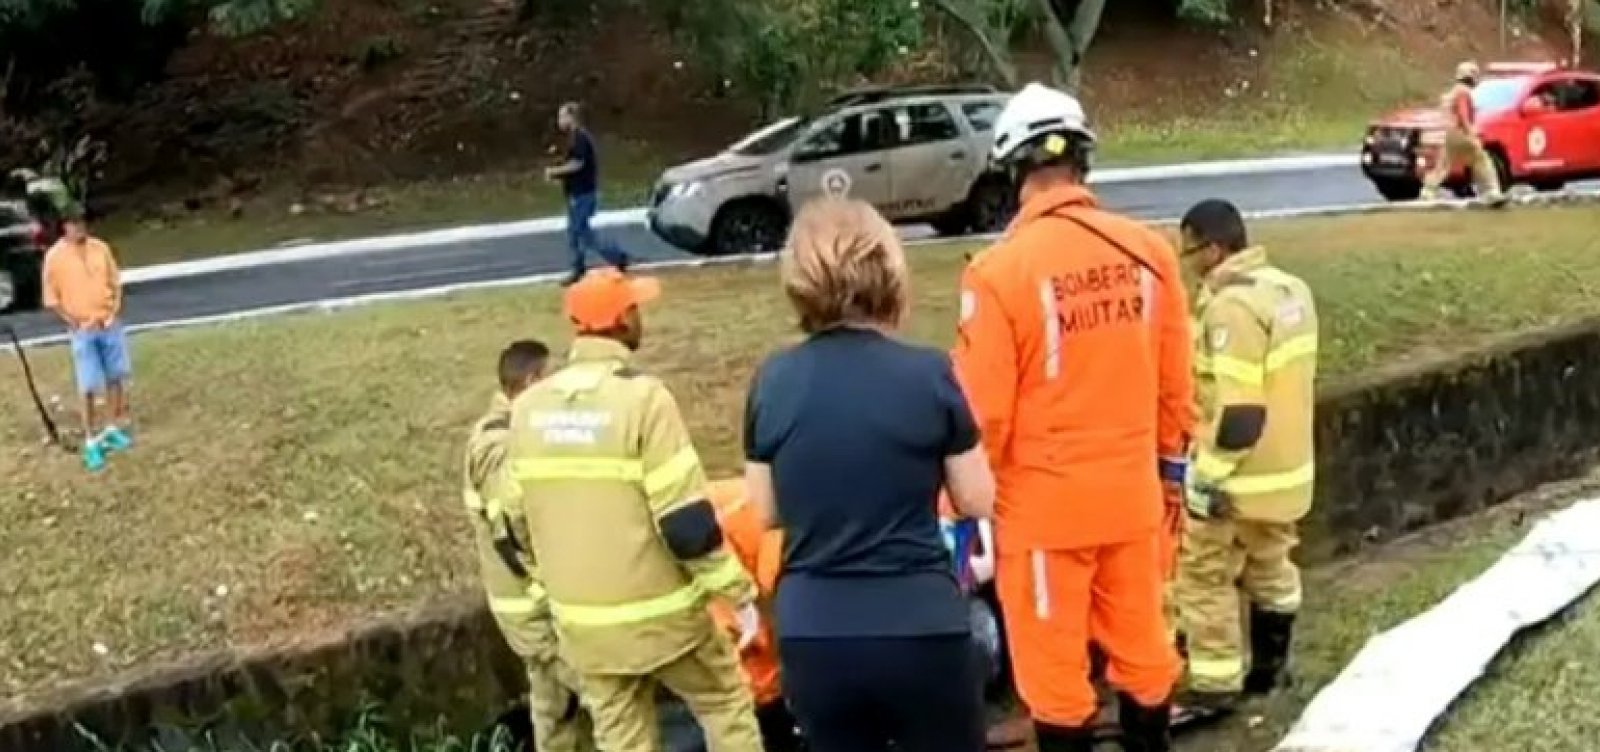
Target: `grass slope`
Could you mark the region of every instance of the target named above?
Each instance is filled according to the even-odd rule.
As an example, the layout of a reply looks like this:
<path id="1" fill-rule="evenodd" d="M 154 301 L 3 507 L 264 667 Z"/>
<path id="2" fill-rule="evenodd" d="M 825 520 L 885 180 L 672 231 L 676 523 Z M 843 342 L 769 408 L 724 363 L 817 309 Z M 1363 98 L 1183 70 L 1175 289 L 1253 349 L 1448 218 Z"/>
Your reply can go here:
<path id="1" fill-rule="evenodd" d="M 1423 612 L 1488 568 L 1527 534 L 1542 514 L 1600 492 L 1600 471 L 1584 478 L 1539 489 L 1478 515 L 1445 524 L 1346 561 L 1307 572 L 1305 609 L 1296 635 L 1294 687 L 1269 698 L 1249 703 L 1237 719 L 1180 739 L 1180 752 L 1234 749 L 1243 752 L 1265 752 L 1275 745 L 1313 696 L 1339 673 L 1369 639 Z M 1570 613 L 1518 637 L 1440 721 L 1423 745 L 1425 752 L 1470 752 L 1478 750 L 1525 750 L 1529 752 L 1580 752 L 1591 748 L 1597 726 L 1590 710 L 1597 682 L 1587 675 L 1600 627 L 1600 600 L 1589 596 Z"/>
<path id="2" fill-rule="evenodd" d="M 0 517 L 0 581 L 8 585 L 0 613 L 0 693 L 14 695 L 62 680 L 108 672 L 197 647 L 259 642 L 339 625 L 379 610 L 406 607 L 442 591 L 476 586 L 457 489 L 458 454 L 466 426 L 488 400 L 494 356 L 509 339 L 537 335 L 560 347 L 565 335 L 553 288 L 531 288 L 140 336 L 134 343 L 139 446 L 99 477 L 85 477 L 74 458 L 42 447 L 20 378 L 0 381 Z M 1323 376 L 1331 379 L 1405 358 L 1432 357 L 1495 335 L 1600 311 L 1600 213 L 1579 209 L 1397 215 L 1262 224 L 1257 233 L 1286 267 L 1304 276 L 1318 293 L 1324 327 Z M 731 266 L 669 275 L 666 299 L 649 313 L 643 365 L 672 384 L 714 475 L 737 470 L 738 410 L 751 369 L 764 354 L 795 337 L 772 267 Z M 910 336 L 940 345 L 949 343 L 963 246 L 914 249 L 916 303 Z M 56 348 L 34 354 L 46 394 L 71 392 L 66 352 Z"/>

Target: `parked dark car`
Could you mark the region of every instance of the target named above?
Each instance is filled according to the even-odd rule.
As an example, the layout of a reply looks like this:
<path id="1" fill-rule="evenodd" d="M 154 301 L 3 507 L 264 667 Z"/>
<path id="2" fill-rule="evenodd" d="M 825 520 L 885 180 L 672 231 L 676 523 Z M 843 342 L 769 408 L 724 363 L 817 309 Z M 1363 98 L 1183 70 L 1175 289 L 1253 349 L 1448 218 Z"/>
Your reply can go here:
<path id="1" fill-rule="evenodd" d="M 42 226 L 32 220 L 24 205 L 20 202 L 0 201 L 0 312 L 38 309 L 41 301 L 41 272 L 46 240 Z"/>

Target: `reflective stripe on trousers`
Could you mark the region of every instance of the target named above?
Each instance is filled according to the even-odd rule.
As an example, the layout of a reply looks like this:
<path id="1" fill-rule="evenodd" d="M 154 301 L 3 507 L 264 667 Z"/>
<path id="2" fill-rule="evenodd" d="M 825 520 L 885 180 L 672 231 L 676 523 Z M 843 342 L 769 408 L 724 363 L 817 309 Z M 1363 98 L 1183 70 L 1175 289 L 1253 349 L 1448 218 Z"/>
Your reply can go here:
<path id="1" fill-rule="evenodd" d="M 1244 661 L 1240 658 L 1216 660 L 1199 660 L 1189 659 L 1188 664 L 1188 671 L 1193 676 L 1225 682 L 1232 680 L 1241 675 L 1244 670 Z"/>
<path id="2" fill-rule="evenodd" d="M 527 615 L 535 612 L 537 603 L 533 597 L 489 597 L 490 608 L 494 613 L 506 615 Z"/>

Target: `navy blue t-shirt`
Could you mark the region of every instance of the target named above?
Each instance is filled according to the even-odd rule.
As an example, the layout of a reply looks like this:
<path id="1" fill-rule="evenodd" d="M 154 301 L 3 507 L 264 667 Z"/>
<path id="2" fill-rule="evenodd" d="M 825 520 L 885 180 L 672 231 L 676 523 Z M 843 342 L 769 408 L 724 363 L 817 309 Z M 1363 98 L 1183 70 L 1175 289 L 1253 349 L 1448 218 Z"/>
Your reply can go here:
<path id="1" fill-rule="evenodd" d="M 578 170 L 563 176 L 563 187 L 567 196 L 581 196 L 593 194 L 597 191 L 598 177 L 598 168 L 596 150 L 592 139 L 586 130 L 579 128 L 573 132 L 566 156 L 568 161 L 577 160 L 582 163 Z"/>
<path id="2" fill-rule="evenodd" d="M 745 413 L 746 459 L 771 465 L 779 520 L 785 539 L 775 610 L 776 627 L 782 638 L 927 636 L 968 633 L 967 609 L 938 527 L 937 497 L 945 482 L 944 459 L 973 449 L 979 438 L 972 415 L 945 353 L 903 343 L 874 331 L 848 328 L 825 331 L 766 360 L 754 378 Z"/>

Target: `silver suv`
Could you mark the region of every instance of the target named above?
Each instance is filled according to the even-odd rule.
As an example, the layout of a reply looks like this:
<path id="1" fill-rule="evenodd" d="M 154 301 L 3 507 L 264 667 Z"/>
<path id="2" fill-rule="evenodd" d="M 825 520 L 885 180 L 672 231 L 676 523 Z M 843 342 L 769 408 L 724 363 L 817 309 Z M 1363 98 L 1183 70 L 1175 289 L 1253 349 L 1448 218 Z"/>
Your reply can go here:
<path id="1" fill-rule="evenodd" d="M 653 232 L 676 247 L 704 255 L 773 251 L 781 246 L 792 214 L 804 203 L 824 193 L 842 193 L 871 202 L 890 220 L 900 224 L 929 223 L 942 234 L 997 231 L 1008 221 L 1015 204 L 1014 189 L 1004 174 L 987 168 L 993 124 L 1011 95 L 985 85 L 859 89 L 834 98 L 818 115 L 786 118 L 755 132 L 715 156 L 668 169 L 657 182 L 649 201 L 648 218 Z"/>

